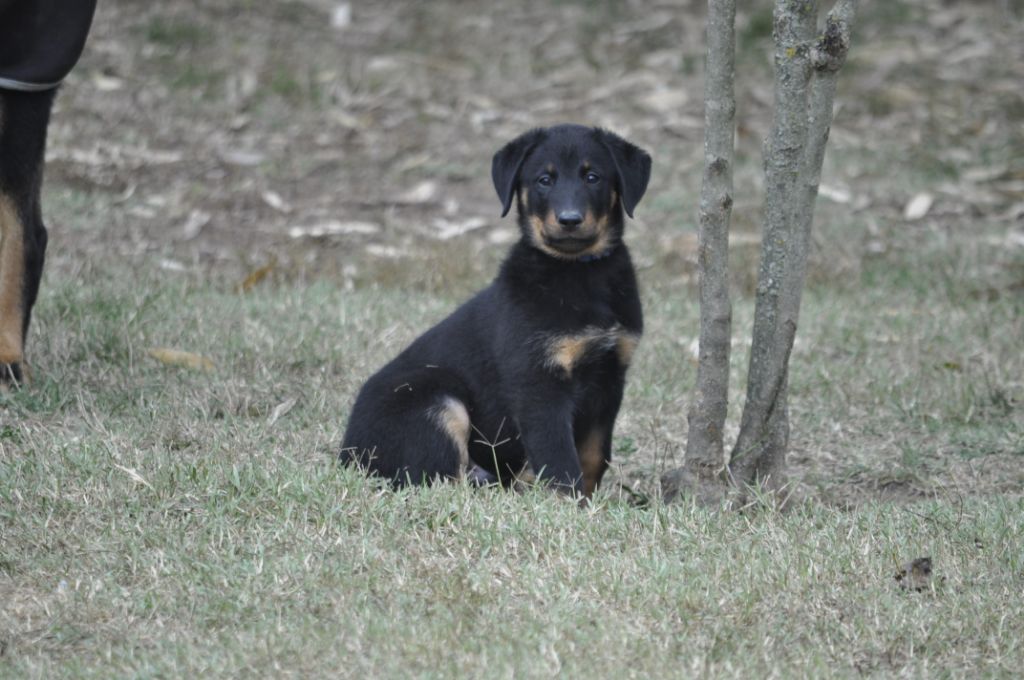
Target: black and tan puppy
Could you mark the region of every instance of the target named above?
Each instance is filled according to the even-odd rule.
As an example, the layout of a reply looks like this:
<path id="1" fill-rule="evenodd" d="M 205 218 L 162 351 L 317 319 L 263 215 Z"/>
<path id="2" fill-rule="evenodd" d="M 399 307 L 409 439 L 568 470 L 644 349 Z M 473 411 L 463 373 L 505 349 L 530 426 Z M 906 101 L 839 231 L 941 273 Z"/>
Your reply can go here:
<path id="1" fill-rule="evenodd" d="M 648 184 L 652 160 L 647 153 L 608 131 L 571 124 L 530 131 L 503 147 L 493 158 L 492 177 L 506 215 L 515 200 L 522 237 L 510 252 L 494 282 L 424 334 L 368 380 L 357 396 L 343 443 L 342 460 L 358 463 L 400 485 L 468 475 L 477 482 L 495 478 L 507 486 L 524 470 L 566 491 L 590 497 L 610 462 L 612 432 L 622 397 L 626 372 L 642 331 L 642 313 L 633 266 L 623 241 L 624 213 L 631 217 Z"/>

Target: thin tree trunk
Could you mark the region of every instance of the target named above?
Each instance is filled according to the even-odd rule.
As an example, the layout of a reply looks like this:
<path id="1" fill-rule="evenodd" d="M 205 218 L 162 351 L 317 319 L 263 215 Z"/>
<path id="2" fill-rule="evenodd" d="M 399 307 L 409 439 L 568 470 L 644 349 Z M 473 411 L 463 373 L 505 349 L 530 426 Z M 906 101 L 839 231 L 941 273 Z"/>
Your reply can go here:
<path id="1" fill-rule="evenodd" d="M 839 0 L 828 16 L 824 33 L 812 44 L 817 15 L 817 3 L 798 0 L 777 0 L 775 11 L 776 64 L 776 117 L 766 151 L 766 210 L 747 395 L 740 432 L 730 463 L 730 471 L 737 484 L 763 483 L 778 490 L 785 482 L 785 460 L 789 436 L 788 407 L 788 365 L 797 327 L 812 223 L 822 164 L 832 118 L 836 76 L 847 54 L 856 0 Z"/>
<path id="2" fill-rule="evenodd" d="M 699 282 L 701 311 L 697 384 L 688 417 L 689 427 L 684 466 L 667 474 L 662 480 L 665 496 L 670 499 L 686 488 L 692 490 L 702 482 L 716 478 L 725 466 L 723 437 L 728 401 L 729 362 L 731 335 L 731 306 L 728 287 L 728 234 L 732 207 L 735 112 L 734 80 L 735 30 L 735 0 L 709 0 L 706 33 L 707 49 L 705 73 L 705 156 L 699 220 Z"/>

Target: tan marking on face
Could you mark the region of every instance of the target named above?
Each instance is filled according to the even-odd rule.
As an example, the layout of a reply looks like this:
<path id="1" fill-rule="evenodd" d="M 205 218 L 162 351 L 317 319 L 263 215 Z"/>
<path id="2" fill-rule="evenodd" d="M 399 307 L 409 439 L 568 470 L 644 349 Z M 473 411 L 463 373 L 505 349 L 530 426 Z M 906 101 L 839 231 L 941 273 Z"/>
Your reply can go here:
<path id="1" fill-rule="evenodd" d="M 578 448 L 578 454 L 582 472 L 585 497 L 590 498 L 599 486 L 602 477 L 608 465 L 604 455 L 605 436 L 602 429 L 596 428 L 589 432 Z"/>
<path id="2" fill-rule="evenodd" d="M 589 161 L 583 161 L 582 165 L 582 169 L 584 173 L 586 173 L 590 171 L 591 167 L 591 165 Z"/>
<path id="3" fill-rule="evenodd" d="M 623 332 L 618 337 L 616 350 L 620 364 L 625 367 L 629 367 L 641 336 L 635 333 Z"/>
<path id="4" fill-rule="evenodd" d="M 547 174 L 552 175 L 556 174 L 555 173 L 555 166 L 550 163 L 545 166 L 545 170 Z"/>
<path id="5" fill-rule="evenodd" d="M 25 264 L 23 227 L 14 204 L 8 196 L 0 194 L 0 363 L 20 363 L 23 359 L 23 305 Z"/>
<path id="6" fill-rule="evenodd" d="M 528 217 L 531 232 L 531 236 L 534 246 L 543 252 L 559 259 L 572 261 L 584 256 L 603 253 L 611 247 L 612 243 L 609 226 L 609 217 L 606 215 L 596 219 L 592 211 L 588 209 L 580 226 L 575 233 L 581 237 L 597 237 L 594 243 L 578 253 L 567 253 L 554 248 L 546 243 L 544 238 L 545 234 L 552 235 L 558 235 L 563 229 L 555 217 L 553 211 L 549 211 L 544 219 L 532 214 Z"/>
<path id="7" fill-rule="evenodd" d="M 532 239 L 535 245 L 539 248 L 544 249 L 544 220 L 539 216 L 531 214 L 528 218 L 529 225 L 531 230 Z"/>
<path id="8" fill-rule="evenodd" d="M 529 215 L 528 219 L 531 231 L 531 236 L 534 246 L 543 252 L 556 258 L 569 260 L 573 259 L 577 256 L 564 253 L 548 245 L 544 239 L 544 234 L 555 231 L 557 227 L 551 226 L 556 224 L 553 211 L 549 211 L 545 220 L 536 215 Z"/>
<path id="9" fill-rule="evenodd" d="M 596 255 L 604 252 L 611 246 L 611 237 L 609 227 L 609 216 L 605 215 L 599 218 L 595 218 L 592 210 L 588 209 L 584 215 L 584 219 L 580 226 L 579 231 L 580 235 L 587 236 L 596 236 L 595 242 L 585 250 L 572 256 L 575 258 L 588 255 Z"/>
<path id="10" fill-rule="evenodd" d="M 432 415 L 435 421 L 440 428 L 452 441 L 458 451 L 459 459 L 459 477 L 464 476 L 469 468 L 468 444 L 471 426 L 468 411 L 462 402 L 450 396 L 445 396 L 441 404 L 435 408 Z"/>
<path id="11" fill-rule="evenodd" d="M 619 353 L 620 338 L 624 335 L 634 335 L 624 331 L 621 325 L 617 324 L 608 329 L 595 326 L 588 326 L 578 333 L 552 336 L 547 339 L 544 346 L 545 364 L 549 369 L 564 373 L 566 378 L 571 378 L 573 371 L 588 353 L 596 353 L 614 349 Z"/>

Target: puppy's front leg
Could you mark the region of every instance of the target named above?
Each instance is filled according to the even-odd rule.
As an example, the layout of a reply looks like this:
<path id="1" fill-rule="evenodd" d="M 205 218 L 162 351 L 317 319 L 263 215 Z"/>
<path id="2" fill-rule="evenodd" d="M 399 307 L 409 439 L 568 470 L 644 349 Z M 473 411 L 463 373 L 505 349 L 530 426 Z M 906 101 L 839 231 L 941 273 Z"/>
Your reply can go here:
<path id="1" fill-rule="evenodd" d="M 538 477 L 560 491 L 580 497 L 584 492 L 581 468 L 574 441 L 572 425 L 573 407 L 569 396 L 562 390 L 550 386 L 534 384 L 520 387 L 519 394 L 523 397 L 518 401 L 515 415 L 520 435 L 529 463 Z"/>

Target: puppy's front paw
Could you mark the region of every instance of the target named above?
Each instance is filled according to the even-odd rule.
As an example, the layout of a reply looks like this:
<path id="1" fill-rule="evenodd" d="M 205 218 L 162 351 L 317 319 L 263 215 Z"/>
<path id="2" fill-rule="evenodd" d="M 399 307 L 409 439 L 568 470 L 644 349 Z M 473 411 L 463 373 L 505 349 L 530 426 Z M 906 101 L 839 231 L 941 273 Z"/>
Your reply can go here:
<path id="1" fill-rule="evenodd" d="M 474 464 L 471 464 L 465 475 L 469 484 L 475 487 L 480 487 L 493 486 L 499 483 L 498 477 Z"/>
<path id="2" fill-rule="evenodd" d="M 512 487 L 516 492 L 522 493 L 537 483 L 537 476 L 529 463 L 526 463 L 522 469 L 516 474 L 513 482 Z"/>

